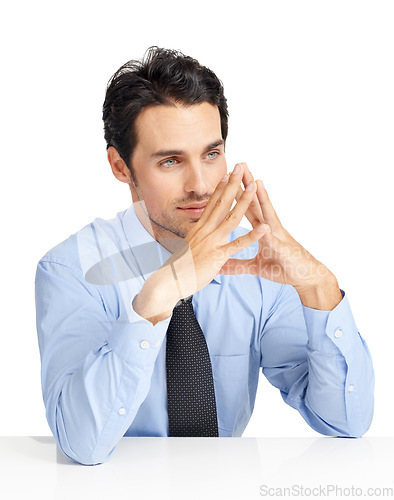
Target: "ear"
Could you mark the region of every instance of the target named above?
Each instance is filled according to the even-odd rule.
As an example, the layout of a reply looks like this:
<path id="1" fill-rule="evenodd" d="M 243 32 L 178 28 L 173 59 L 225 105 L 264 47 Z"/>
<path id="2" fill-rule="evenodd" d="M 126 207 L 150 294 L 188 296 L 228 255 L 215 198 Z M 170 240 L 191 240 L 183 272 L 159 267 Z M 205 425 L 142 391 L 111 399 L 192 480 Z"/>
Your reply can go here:
<path id="1" fill-rule="evenodd" d="M 120 156 L 116 149 L 112 145 L 108 149 L 107 154 L 108 160 L 111 166 L 112 171 L 115 177 L 120 181 L 129 184 L 132 182 L 131 178 L 131 174 L 129 169 L 122 158 Z"/>

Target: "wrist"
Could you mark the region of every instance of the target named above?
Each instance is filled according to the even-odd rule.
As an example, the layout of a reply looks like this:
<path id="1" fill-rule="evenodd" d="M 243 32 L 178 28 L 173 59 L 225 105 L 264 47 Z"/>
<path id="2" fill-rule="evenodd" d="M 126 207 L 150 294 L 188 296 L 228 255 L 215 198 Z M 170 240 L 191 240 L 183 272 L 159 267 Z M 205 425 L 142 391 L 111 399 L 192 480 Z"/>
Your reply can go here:
<path id="1" fill-rule="evenodd" d="M 171 315 L 174 308 L 179 299 L 178 289 L 174 281 L 170 266 L 164 266 L 151 275 L 145 282 L 140 292 L 135 298 L 133 302 L 133 307 L 135 312 L 149 321 L 154 324 L 167 318 Z"/>
<path id="2" fill-rule="evenodd" d="M 336 279 L 334 275 L 331 275 L 324 280 L 315 283 L 304 287 L 295 287 L 299 295 L 301 301 L 303 305 L 312 309 L 329 311 L 334 309 L 342 300 L 342 295 Z"/>

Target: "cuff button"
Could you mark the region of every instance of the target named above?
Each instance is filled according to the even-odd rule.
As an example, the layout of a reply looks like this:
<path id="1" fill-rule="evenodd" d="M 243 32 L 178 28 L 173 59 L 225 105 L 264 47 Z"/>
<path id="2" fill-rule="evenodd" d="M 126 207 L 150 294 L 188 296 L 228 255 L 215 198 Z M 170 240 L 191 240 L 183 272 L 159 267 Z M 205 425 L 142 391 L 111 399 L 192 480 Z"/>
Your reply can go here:
<path id="1" fill-rule="evenodd" d="M 334 333 L 334 337 L 337 338 L 338 338 L 342 337 L 343 333 L 341 329 L 337 329 Z"/>

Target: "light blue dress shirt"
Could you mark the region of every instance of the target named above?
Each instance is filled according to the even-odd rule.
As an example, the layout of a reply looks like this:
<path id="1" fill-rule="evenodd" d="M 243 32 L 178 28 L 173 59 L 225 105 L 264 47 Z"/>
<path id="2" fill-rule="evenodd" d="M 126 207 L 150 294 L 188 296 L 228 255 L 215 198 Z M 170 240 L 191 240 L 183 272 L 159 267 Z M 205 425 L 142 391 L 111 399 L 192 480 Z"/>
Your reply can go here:
<path id="1" fill-rule="evenodd" d="M 154 325 L 133 311 L 132 302 L 141 289 L 146 278 L 165 263 L 171 254 L 151 236 L 141 223 L 132 206 L 110 220 L 97 219 L 49 251 L 38 263 L 36 278 L 37 331 L 42 365 L 42 389 L 48 423 L 63 453 L 73 460 L 83 464 L 97 464 L 108 460 L 122 436 L 168 436 L 165 352 L 165 335 L 172 316 Z M 285 402 L 297 410 L 312 428 L 325 435 L 359 437 L 369 429 L 373 413 L 374 372 L 368 347 L 358 331 L 346 296 L 342 290 L 342 301 L 331 311 L 314 310 L 303 305 L 294 288 L 244 273 L 237 276 L 218 275 L 206 286 L 193 295 L 193 307 L 206 339 L 211 358 L 218 417 L 219 436 L 241 436 L 253 412 L 260 369 L 272 385 L 278 388 Z M 258 242 L 232 256 L 249 259 L 257 255 Z M 240 226 L 229 237 L 229 242 L 250 230 Z"/>

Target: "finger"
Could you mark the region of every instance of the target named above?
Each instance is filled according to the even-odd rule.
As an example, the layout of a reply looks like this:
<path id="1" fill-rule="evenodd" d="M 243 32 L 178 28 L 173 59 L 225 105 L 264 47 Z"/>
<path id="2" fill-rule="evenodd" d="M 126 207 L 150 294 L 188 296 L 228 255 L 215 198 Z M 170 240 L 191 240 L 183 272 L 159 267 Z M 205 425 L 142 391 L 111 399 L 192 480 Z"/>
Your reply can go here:
<path id="1" fill-rule="evenodd" d="M 258 223 L 265 223 L 261 208 L 260 204 L 257 198 L 257 194 L 254 194 L 253 198 L 251 202 L 245 215 L 253 226 Z M 251 182 L 255 180 L 248 166 L 245 162 L 241 162 L 244 166 L 244 172 L 243 183 L 245 188 Z"/>
<path id="2" fill-rule="evenodd" d="M 219 272 L 219 274 L 233 275 L 246 274 L 254 274 L 250 272 L 250 268 L 252 264 L 256 259 L 255 258 L 251 259 L 247 259 L 243 260 L 244 259 L 229 258 L 226 262 L 222 267 Z"/>
<path id="3" fill-rule="evenodd" d="M 243 176 L 243 165 L 238 163 L 230 174 L 227 182 L 224 182 L 225 186 L 220 192 L 211 197 L 199 221 L 201 221 L 204 225 L 204 229 L 208 231 L 212 231 L 216 229 L 223 219 L 229 212 L 234 201 L 238 188 Z M 253 190 L 257 190 L 255 186 Z"/>
<path id="4" fill-rule="evenodd" d="M 229 258 L 234 254 L 243 249 L 246 248 L 262 237 L 270 232 L 270 227 L 266 224 L 261 224 L 252 229 L 251 231 L 246 234 L 241 236 L 230 242 L 222 247 L 222 250 L 226 253 L 228 258 Z"/>
<path id="5" fill-rule="evenodd" d="M 229 179 L 230 173 L 227 173 L 222 180 L 218 183 L 205 208 L 197 224 L 200 225 L 206 224 L 205 223 L 213 209 L 218 199 L 222 194 L 227 184 Z"/>
<path id="6" fill-rule="evenodd" d="M 242 193 L 238 201 L 232 210 L 221 216 L 221 220 L 219 220 L 219 224 L 217 229 L 219 234 L 226 236 L 238 226 L 242 219 L 251 202 L 256 191 L 256 183 L 253 181 L 248 184 L 246 188 Z"/>
<path id="7" fill-rule="evenodd" d="M 266 224 L 269 228 L 269 230 L 265 232 L 261 241 L 264 242 L 264 247 L 263 254 L 265 259 L 272 258 L 289 258 L 291 254 L 293 248 L 288 241 L 282 240 L 282 238 L 275 235 L 271 226 Z"/>
<path id="8" fill-rule="evenodd" d="M 277 269 L 277 259 L 280 257 L 287 259 L 291 256 L 291 249 L 271 232 L 269 226 L 265 224 L 266 229 L 262 237 L 259 241 L 264 238 L 268 245 L 264 250 L 262 254 L 251 259 L 243 259 L 229 258 L 222 267 L 219 272 L 219 274 L 233 275 L 246 274 L 258 275 L 267 279 L 272 279 L 271 273 L 273 268 Z"/>
<path id="9" fill-rule="evenodd" d="M 249 259 L 241 259 L 231 258 L 227 260 L 220 270 L 218 274 L 231 275 L 249 274 L 262 277 L 269 279 L 267 271 L 269 267 L 273 265 L 273 262 L 269 260 L 263 262 L 262 264 L 261 259 L 256 258 Z"/>
<path id="10" fill-rule="evenodd" d="M 257 198 L 257 194 L 255 193 L 249 206 L 245 213 L 245 215 L 253 227 L 260 223 L 265 223 L 264 218 L 261 209 L 260 204 Z M 238 201 L 242 195 L 243 191 L 240 185 L 236 195 L 236 201 Z M 257 191 L 257 185 L 256 187 L 256 193 Z"/>
<path id="11" fill-rule="evenodd" d="M 281 224 L 279 219 L 272 205 L 267 192 L 261 179 L 256 181 L 257 187 L 257 198 L 259 202 L 262 212 L 264 218 L 266 222 L 270 225 L 272 229 L 279 227 Z"/>
<path id="12" fill-rule="evenodd" d="M 230 275 L 249 274 L 258 276 L 272 281 L 283 283 L 283 271 L 280 266 L 278 266 L 276 262 L 271 259 L 264 260 L 264 262 L 256 258 L 245 260 L 231 258 L 223 265 L 218 274 Z M 278 281 L 278 276 L 282 280 Z"/>

